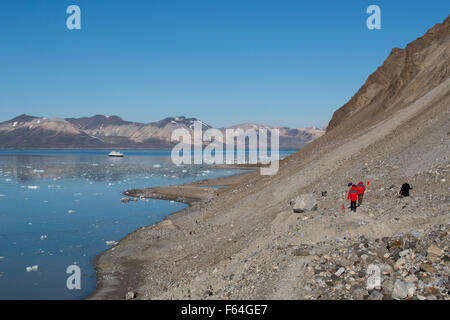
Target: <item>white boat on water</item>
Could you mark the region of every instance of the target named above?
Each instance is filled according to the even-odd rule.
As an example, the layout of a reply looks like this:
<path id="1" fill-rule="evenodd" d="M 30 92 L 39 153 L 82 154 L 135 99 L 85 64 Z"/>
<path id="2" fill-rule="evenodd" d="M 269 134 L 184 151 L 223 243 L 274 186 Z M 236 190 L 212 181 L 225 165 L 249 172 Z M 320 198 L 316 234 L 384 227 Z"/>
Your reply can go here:
<path id="1" fill-rule="evenodd" d="M 118 151 L 112 151 L 109 153 L 109 157 L 122 157 L 124 156 L 123 153 L 122 153 Z"/>

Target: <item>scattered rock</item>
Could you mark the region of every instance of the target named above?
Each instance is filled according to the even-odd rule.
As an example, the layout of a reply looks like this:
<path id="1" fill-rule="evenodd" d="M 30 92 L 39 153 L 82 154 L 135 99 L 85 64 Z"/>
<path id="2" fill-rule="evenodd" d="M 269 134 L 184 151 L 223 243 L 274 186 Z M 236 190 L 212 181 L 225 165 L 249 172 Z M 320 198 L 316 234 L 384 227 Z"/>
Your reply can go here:
<path id="1" fill-rule="evenodd" d="M 381 289 L 381 273 L 380 268 L 378 265 L 370 264 L 367 269 L 366 275 L 367 274 L 369 276 L 367 280 L 366 286 L 367 290 L 372 290 L 377 289 L 377 290 Z"/>
<path id="2" fill-rule="evenodd" d="M 368 292 L 365 290 L 361 288 L 357 288 L 359 289 L 354 290 L 352 296 L 354 299 L 358 300 L 362 300 L 366 297 L 368 296 Z"/>
<path id="3" fill-rule="evenodd" d="M 388 264 L 382 264 L 381 267 L 381 273 L 384 275 L 392 275 L 394 271 L 392 267 Z"/>
<path id="4" fill-rule="evenodd" d="M 301 213 L 307 211 L 313 211 L 317 210 L 318 205 L 317 201 L 312 193 L 308 193 L 310 194 L 303 194 L 297 197 L 295 200 L 291 201 L 291 205 L 293 209 L 293 211 L 297 213 Z"/>
<path id="5" fill-rule="evenodd" d="M 408 297 L 412 297 L 415 294 L 416 288 L 414 284 L 410 282 L 404 282 L 398 279 L 395 281 L 394 288 L 392 294 L 392 298 L 397 299 L 404 299 Z"/>
<path id="6" fill-rule="evenodd" d="M 441 278 L 437 283 L 438 288 L 439 287 L 446 288 L 449 286 L 449 280 L 445 278 Z"/>
<path id="7" fill-rule="evenodd" d="M 428 248 L 427 253 L 428 256 L 441 257 L 443 254 L 443 250 L 434 244 L 433 244 Z"/>
<path id="8" fill-rule="evenodd" d="M 295 248 L 292 253 L 295 256 L 309 256 L 310 254 L 310 252 L 306 249 L 299 248 Z"/>
<path id="9" fill-rule="evenodd" d="M 135 299 L 137 295 L 136 294 L 135 292 L 130 291 L 126 293 L 125 298 L 126 300 L 130 300 Z"/>
<path id="10" fill-rule="evenodd" d="M 407 260 L 403 257 L 402 257 L 398 259 L 394 265 L 394 269 L 396 270 L 400 270 L 401 269 L 407 264 Z"/>
<path id="11" fill-rule="evenodd" d="M 166 219 L 164 220 L 158 224 L 159 227 L 171 230 L 179 230 L 181 229 L 178 225 L 174 224 L 172 220 L 168 219 Z"/>
<path id="12" fill-rule="evenodd" d="M 335 275 L 338 277 L 339 277 L 345 272 L 345 268 L 344 267 L 340 267 L 334 274 Z"/>
<path id="13" fill-rule="evenodd" d="M 434 287 L 426 287 L 425 290 L 425 294 L 426 296 L 430 296 L 431 295 L 436 296 L 440 295 L 440 290 Z"/>
<path id="14" fill-rule="evenodd" d="M 435 273 L 436 271 L 436 269 L 432 266 L 431 265 L 426 263 L 422 263 L 420 266 L 420 269 L 423 271 L 431 273 Z"/>
<path id="15" fill-rule="evenodd" d="M 383 294 L 378 291 L 375 290 L 371 292 L 368 298 L 368 300 L 383 300 L 384 296 Z"/>

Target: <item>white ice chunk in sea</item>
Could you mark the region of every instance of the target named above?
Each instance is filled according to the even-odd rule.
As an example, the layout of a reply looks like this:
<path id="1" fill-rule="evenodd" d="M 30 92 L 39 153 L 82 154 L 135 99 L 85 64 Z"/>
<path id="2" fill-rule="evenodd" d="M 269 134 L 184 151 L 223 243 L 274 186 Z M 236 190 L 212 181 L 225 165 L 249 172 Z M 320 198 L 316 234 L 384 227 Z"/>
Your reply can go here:
<path id="1" fill-rule="evenodd" d="M 32 266 L 26 267 L 26 271 L 29 272 L 34 271 L 38 271 L 38 265 L 36 265 Z"/>
<path id="2" fill-rule="evenodd" d="M 39 188 L 39 186 L 28 186 L 28 190 L 29 189 L 35 190 Z"/>
<path id="3" fill-rule="evenodd" d="M 75 213 L 75 210 L 68 210 L 68 213 L 71 214 Z"/>
<path id="4" fill-rule="evenodd" d="M 40 238 L 40 240 L 43 240 L 47 238 L 47 235 L 41 235 Z"/>

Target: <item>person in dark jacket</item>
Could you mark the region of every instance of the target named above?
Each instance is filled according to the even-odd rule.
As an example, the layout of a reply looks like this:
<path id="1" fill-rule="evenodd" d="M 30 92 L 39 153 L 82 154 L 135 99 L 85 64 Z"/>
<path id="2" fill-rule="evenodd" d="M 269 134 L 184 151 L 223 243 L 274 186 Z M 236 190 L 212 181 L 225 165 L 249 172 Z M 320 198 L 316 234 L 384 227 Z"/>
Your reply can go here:
<path id="1" fill-rule="evenodd" d="M 362 203 L 364 194 L 365 193 L 366 187 L 362 181 L 360 181 L 356 186 L 358 193 L 358 205 L 359 207 Z"/>
<path id="2" fill-rule="evenodd" d="M 408 184 L 407 180 L 405 180 L 399 192 L 399 195 L 403 197 L 407 197 L 411 194 L 409 194 L 409 190 L 410 190 L 414 189 Z"/>
<path id="3" fill-rule="evenodd" d="M 356 204 L 358 197 L 358 191 L 356 185 L 353 184 L 348 193 L 348 198 L 351 202 L 350 205 L 351 211 L 355 211 L 356 213 Z"/>

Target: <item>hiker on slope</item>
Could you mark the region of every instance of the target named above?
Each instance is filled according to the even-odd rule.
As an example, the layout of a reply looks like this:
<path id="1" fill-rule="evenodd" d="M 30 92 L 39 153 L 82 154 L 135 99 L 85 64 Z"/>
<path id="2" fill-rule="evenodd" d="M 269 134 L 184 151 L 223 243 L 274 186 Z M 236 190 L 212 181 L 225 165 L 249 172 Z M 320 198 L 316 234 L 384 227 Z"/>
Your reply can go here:
<path id="1" fill-rule="evenodd" d="M 356 186 L 358 193 L 358 205 L 359 207 L 362 203 L 364 194 L 365 193 L 366 187 L 362 181 L 360 181 Z"/>
<path id="2" fill-rule="evenodd" d="M 414 189 L 409 185 L 407 180 L 405 180 L 399 192 L 400 197 L 408 197 L 409 195 L 409 190 L 410 190 Z"/>
<path id="3" fill-rule="evenodd" d="M 351 202 L 350 206 L 351 210 L 356 212 L 356 203 L 358 199 L 358 191 L 356 185 L 352 184 L 352 186 L 349 191 L 348 194 L 348 198 Z"/>

